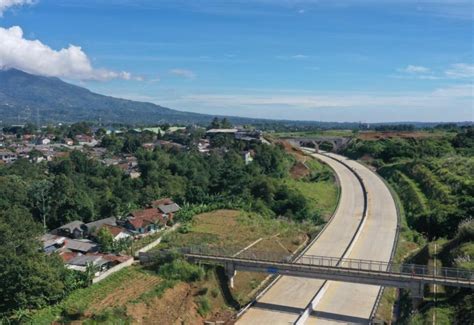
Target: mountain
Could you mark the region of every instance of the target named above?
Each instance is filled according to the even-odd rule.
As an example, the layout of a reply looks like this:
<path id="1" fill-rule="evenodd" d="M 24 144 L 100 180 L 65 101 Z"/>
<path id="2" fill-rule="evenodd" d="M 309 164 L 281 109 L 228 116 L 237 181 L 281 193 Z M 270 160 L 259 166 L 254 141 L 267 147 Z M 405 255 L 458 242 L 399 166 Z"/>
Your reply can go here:
<path id="1" fill-rule="evenodd" d="M 213 116 L 169 109 L 155 104 L 116 98 L 97 94 L 78 86 L 67 83 L 57 78 L 37 76 L 15 69 L 8 70 L 0 70 L 0 122 L 7 123 L 23 123 L 27 121 L 36 122 L 37 111 L 39 112 L 42 124 L 49 122 L 60 122 L 67 123 L 81 121 L 99 121 L 99 119 L 105 123 L 147 124 L 154 123 L 208 123 Z"/>

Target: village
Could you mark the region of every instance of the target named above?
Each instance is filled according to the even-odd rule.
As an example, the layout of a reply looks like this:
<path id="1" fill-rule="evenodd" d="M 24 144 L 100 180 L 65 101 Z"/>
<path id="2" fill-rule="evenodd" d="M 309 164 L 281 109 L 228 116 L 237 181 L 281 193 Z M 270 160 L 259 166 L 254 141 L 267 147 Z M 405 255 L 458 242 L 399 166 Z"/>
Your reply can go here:
<path id="1" fill-rule="evenodd" d="M 154 234 L 172 226 L 174 214 L 181 208 L 169 198 L 163 198 L 151 202 L 149 206 L 141 210 L 136 210 L 121 218 L 111 217 L 102 219 L 87 223 L 77 220 L 68 223 L 43 235 L 40 239 L 43 245 L 44 252 L 48 254 L 57 253 L 68 268 L 82 272 L 92 272 L 93 276 L 92 282 L 94 283 L 104 279 L 109 275 L 133 263 L 135 253 L 130 250 L 133 241 L 139 241 L 146 237 Z M 146 251 L 161 241 L 159 236 L 155 241 L 140 251 Z M 110 238 L 110 242 L 103 238 Z"/>
<path id="2" fill-rule="evenodd" d="M 30 125 L 15 125 L 0 131 L 0 164 L 12 164 L 19 160 L 24 160 L 34 164 L 46 163 L 68 158 L 72 152 L 77 151 L 107 166 L 115 166 L 132 179 L 138 179 L 141 175 L 137 157 L 126 150 L 114 150 L 108 143 L 129 134 L 143 150 L 152 151 L 156 148 L 179 151 L 197 150 L 201 155 L 209 155 L 212 151 L 225 152 L 226 141 L 236 140 L 260 143 L 264 142 L 261 131 L 238 128 L 213 128 L 207 129 L 196 127 L 190 128 L 175 126 L 118 129 L 93 127 L 84 124 L 76 127 L 76 132 L 72 132 L 74 125 L 65 132 L 59 133 L 57 128 L 43 127 L 38 130 Z M 133 263 L 139 252 L 144 252 L 159 244 L 163 232 L 168 229 L 172 230 L 180 224 L 175 224 L 174 216 L 181 208 L 170 198 L 161 198 L 150 202 L 141 209 L 132 210 L 125 214 L 87 222 L 73 220 L 47 232 L 39 238 L 46 254 L 58 254 L 67 268 L 92 274 L 92 283 L 100 281 L 109 275 Z M 252 163 L 255 152 L 251 150 L 240 152 L 246 164 Z M 193 134 L 197 134 L 196 141 L 191 143 L 187 139 L 193 138 Z"/>
<path id="3" fill-rule="evenodd" d="M 147 150 L 152 150 L 158 147 L 177 150 L 190 150 L 195 147 L 201 154 L 207 154 L 214 150 L 222 150 L 220 142 L 213 146 L 211 142 L 213 138 L 229 136 L 233 139 L 250 142 L 267 143 L 261 131 L 244 129 L 243 127 L 235 128 L 218 128 L 206 129 L 195 126 L 190 128 L 179 126 L 154 127 L 123 129 L 91 127 L 88 132 L 76 134 L 70 137 L 66 135 L 62 136 L 49 132 L 44 126 L 38 130 L 24 125 L 16 125 L 0 130 L 0 164 L 10 164 L 19 159 L 26 159 L 34 163 L 48 162 L 58 158 L 67 157 L 71 151 L 75 150 L 85 153 L 89 157 L 100 161 L 108 166 L 113 165 L 121 169 L 132 178 L 140 177 L 137 160 L 132 154 L 122 153 L 114 154 L 104 146 L 103 140 L 105 136 L 115 137 L 127 134 L 133 134 L 151 141 L 141 141 L 140 146 Z M 183 143 L 183 139 L 189 138 L 190 133 L 196 133 L 201 136 L 193 143 Z M 242 155 L 247 163 L 251 162 L 253 153 L 249 151 L 243 151 Z"/>

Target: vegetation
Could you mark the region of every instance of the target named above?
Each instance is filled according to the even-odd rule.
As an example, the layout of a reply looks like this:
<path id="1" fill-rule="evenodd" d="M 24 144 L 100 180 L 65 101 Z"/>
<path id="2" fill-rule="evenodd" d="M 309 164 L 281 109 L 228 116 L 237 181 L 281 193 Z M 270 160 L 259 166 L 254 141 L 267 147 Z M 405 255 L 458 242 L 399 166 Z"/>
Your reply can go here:
<path id="1" fill-rule="evenodd" d="M 353 158 L 363 159 L 377 167 L 380 174 L 390 182 L 400 198 L 406 224 L 402 224 L 402 235 L 397 255 L 402 260 L 407 258 L 417 263 L 432 263 L 435 258 L 445 266 L 461 267 L 473 270 L 474 248 L 473 223 L 471 218 L 474 213 L 474 160 L 473 155 L 474 133 L 472 127 L 458 128 L 451 126 L 429 132 L 395 136 L 377 138 L 364 136 L 352 142 L 344 153 Z M 407 303 L 405 308 L 406 295 L 402 294 L 401 323 L 420 324 L 431 323 L 434 313 L 439 323 L 465 323 L 468 315 L 474 312 L 472 301 L 473 293 L 465 290 L 445 289 L 438 293 L 436 306 L 429 298 L 415 316 L 410 315 L 411 304 Z M 435 255 L 432 249 L 434 241 L 440 248 Z M 418 246 L 420 249 L 417 254 L 411 254 Z M 386 295 L 385 299 L 393 300 L 392 295 Z M 389 319 L 391 312 L 383 312 Z"/>
<path id="2" fill-rule="evenodd" d="M 91 281 L 71 276 L 71 272 L 66 270 L 57 256 L 47 256 L 43 254 L 38 238 L 46 231 L 76 220 L 87 222 L 113 216 L 121 218 L 132 210 L 141 208 L 158 197 L 171 197 L 183 207 L 174 220 L 189 224 L 182 229 L 191 226 L 194 215 L 202 212 L 225 208 L 237 209 L 261 215 L 265 227 L 277 218 L 282 219 L 274 224 L 321 223 L 325 214 L 335 205 L 335 199 L 313 202 L 314 196 L 308 195 L 315 189 L 330 198 L 335 188 L 331 176 L 316 163 L 312 165 L 312 173 L 307 178 L 294 180 L 290 171 L 297 161 L 280 145 L 266 145 L 225 139 L 208 156 L 197 152 L 197 141 L 202 135 L 202 131 L 188 128 L 178 135 L 169 136 L 186 144 L 187 150 L 157 148 L 152 151 L 142 149 L 142 144 L 156 139 L 155 135 L 130 131 L 120 135 L 107 136 L 104 129 L 95 130 L 96 136 L 101 136 L 108 155 L 121 154 L 134 155 L 137 159 L 141 177 L 133 180 L 116 166 L 107 166 L 87 155 L 87 150 L 70 152 L 64 157 L 47 162 L 33 163 L 23 158 L 9 165 L 0 165 L 0 231 L 4 232 L 5 244 L 0 255 L 8 267 L 3 270 L 2 294 L 8 297 L 0 307 L 0 313 L 5 317 L 14 317 L 14 313 L 26 309 L 35 309 L 57 303 L 66 298 L 75 288 L 86 286 Z M 104 227 L 96 236 L 102 251 L 109 252 L 129 251 L 130 241 L 114 241 L 109 231 Z M 51 128 L 47 131 L 61 137 L 73 137 L 78 134 L 94 134 L 88 123 L 78 123 L 67 127 Z M 255 157 L 253 163 L 245 164 L 241 151 L 252 151 Z M 216 119 L 209 127 L 231 127 L 229 121 Z M 30 275 L 32 283 L 16 280 L 26 275 Z M 132 248 L 137 249 L 144 242 L 134 243 Z M 14 244 L 21 239 L 21 244 Z"/>

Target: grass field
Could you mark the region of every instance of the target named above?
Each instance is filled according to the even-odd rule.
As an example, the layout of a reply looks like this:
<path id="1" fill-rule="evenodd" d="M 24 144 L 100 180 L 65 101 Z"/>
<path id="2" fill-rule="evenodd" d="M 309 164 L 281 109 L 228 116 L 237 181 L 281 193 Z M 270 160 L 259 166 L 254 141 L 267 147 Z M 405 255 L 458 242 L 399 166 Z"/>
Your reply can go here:
<path id="1" fill-rule="evenodd" d="M 146 271 L 139 267 L 128 267 L 112 275 L 106 279 L 94 285 L 87 288 L 77 290 L 73 293 L 59 305 L 46 308 L 40 311 L 30 320 L 30 324 L 49 324 L 61 318 L 65 322 L 83 318 L 88 318 L 101 313 L 105 310 L 124 306 L 127 302 L 138 298 L 146 292 L 153 289 L 161 280 L 157 275 Z"/>
<path id="2" fill-rule="evenodd" d="M 201 246 L 204 244 L 211 247 L 220 248 L 225 248 L 236 252 L 246 247 L 261 238 L 264 240 L 279 240 L 283 242 L 288 246 L 290 250 L 295 247 L 290 243 L 294 241 L 301 242 L 301 238 L 309 232 L 316 230 L 308 225 L 303 225 L 284 220 L 280 220 L 263 217 L 257 214 L 249 213 L 233 210 L 218 210 L 209 213 L 205 213 L 195 216 L 188 229 L 168 234 L 163 239 L 162 243 L 155 248 L 158 249 L 197 246 Z"/>
<path id="3" fill-rule="evenodd" d="M 195 217 L 190 227 L 186 233 L 175 232 L 167 236 L 156 249 L 196 246 L 205 245 L 219 249 L 224 248 L 231 253 L 235 253 L 253 244 L 247 251 L 257 254 L 265 251 L 286 256 L 293 253 L 309 239 L 308 233 L 315 234 L 318 228 L 313 226 L 294 223 L 286 220 L 279 220 L 263 217 L 259 215 L 232 210 L 219 210 L 208 213 L 204 213 Z M 235 285 L 232 295 L 240 304 L 244 304 L 251 300 L 255 290 L 266 277 L 266 274 L 243 272 L 238 272 L 234 280 Z"/>
<path id="4" fill-rule="evenodd" d="M 333 181 L 325 181 L 315 182 L 299 180 L 290 179 L 286 179 L 284 182 L 290 187 L 299 190 L 308 200 L 310 207 L 313 211 L 318 211 L 324 219 L 324 220 L 328 220 L 334 211 L 337 204 L 338 194 L 338 190 L 336 186 Z"/>

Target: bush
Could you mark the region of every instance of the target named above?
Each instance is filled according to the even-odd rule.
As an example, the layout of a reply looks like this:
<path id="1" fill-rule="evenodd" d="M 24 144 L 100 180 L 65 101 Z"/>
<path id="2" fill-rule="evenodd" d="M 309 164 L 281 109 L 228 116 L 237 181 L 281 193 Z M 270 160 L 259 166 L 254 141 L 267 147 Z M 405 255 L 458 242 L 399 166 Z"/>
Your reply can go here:
<path id="1" fill-rule="evenodd" d="M 467 219 L 469 220 L 465 220 L 459 224 L 458 229 L 457 237 L 461 240 L 464 241 L 473 241 L 474 239 L 474 220 L 472 219 Z"/>
<path id="2" fill-rule="evenodd" d="M 191 264 L 186 261 L 182 259 L 176 259 L 171 262 L 164 264 L 159 267 L 159 274 L 164 278 L 170 280 L 178 280 L 188 282 L 192 282 L 201 280 L 204 276 L 204 270 L 199 266 Z"/>
<path id="3" fill-rule="evenodd" d="M 219 294 L 219 291 L 215 288 L 213 288 L 210 293 L 213 298 L 217 298 Z"/>
<path id="4" fill-rule="evenodd" d="M 204 317 L 205 316 L 210 312 L 211 308 L 211 304 L 208 298 L 204 296 L 205 297 L 199 297 L 197 301 L 198 307 L 198 313 L 202 316 Z"/>
<path id="5" fill-rule="evenodd" d="M 76 303 L 71 303 L 64 306 L 63 313 L 62 312 L 63 316 L 66 320 L 77 320 L 81 318 L 84 314 L 85 310 L 85 307 L 83 303 L 79 302 L 74 302 Z"/>

